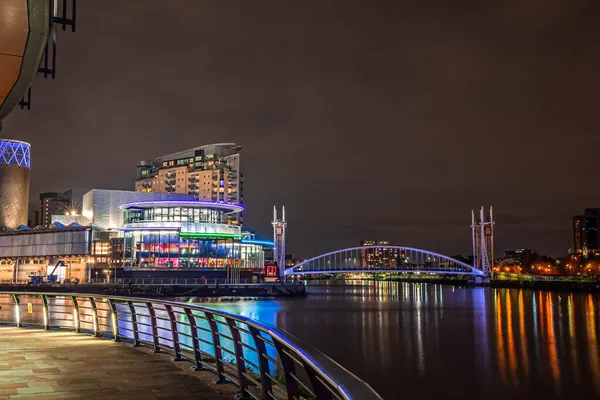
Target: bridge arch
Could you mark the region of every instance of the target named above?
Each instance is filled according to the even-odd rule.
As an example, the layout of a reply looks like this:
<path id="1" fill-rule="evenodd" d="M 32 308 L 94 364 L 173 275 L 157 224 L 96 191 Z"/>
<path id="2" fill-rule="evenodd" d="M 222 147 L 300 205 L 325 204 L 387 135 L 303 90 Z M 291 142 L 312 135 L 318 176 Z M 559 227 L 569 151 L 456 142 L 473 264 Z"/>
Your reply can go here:
<path id="1" fill-rule="evenodd" d="M 283 275 L 302 275 L 348 273 L 368 273 L 397 272 L 418 272 L 444 274 L 483 276 L 484 272 L 468 264 L 447 256 L 437 253 L 421 249 L 403 246 L 381 245 L 361 246 L 342 249 L 319 255 L 301 262 L 285 270 Z M 369 260 L 369 256 L 376 254 L 379 259 L 388 260 L 380 265 L 375 265 Z"/>

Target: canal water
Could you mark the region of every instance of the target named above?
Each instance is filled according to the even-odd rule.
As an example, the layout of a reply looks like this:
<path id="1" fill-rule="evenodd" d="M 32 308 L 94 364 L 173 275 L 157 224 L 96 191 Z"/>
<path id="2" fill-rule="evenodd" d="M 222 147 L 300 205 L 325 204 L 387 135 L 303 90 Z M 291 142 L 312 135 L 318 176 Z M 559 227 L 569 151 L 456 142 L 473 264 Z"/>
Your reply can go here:
<path id="1" fill-rule="evenodd" d="M 499 399 L 600 398 L 600 322 L 600 296 L 586 293 L 566 293 L 511 289 L 466 288 L 429 284 L 382 282 L 347 282 L 343 285 L 308 286 L 310 296 L 301 299 L 204 302 L 200 304 L 243 315 L 278 326 L 320 349 L 371 385 L 386 399 L 400 399 L 408 396 Z M 180 299 L 187 302 L 200 302 L 200 299 Z"/>

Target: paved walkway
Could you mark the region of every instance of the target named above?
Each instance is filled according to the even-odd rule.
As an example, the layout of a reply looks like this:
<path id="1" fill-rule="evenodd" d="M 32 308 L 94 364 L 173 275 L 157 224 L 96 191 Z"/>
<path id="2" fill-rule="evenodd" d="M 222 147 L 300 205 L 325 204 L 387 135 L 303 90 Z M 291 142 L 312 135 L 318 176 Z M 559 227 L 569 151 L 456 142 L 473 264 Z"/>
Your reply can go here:
<path id="1" fill-rule="evenodd" d="M 6 327 L 0 327 L 0 400 L 11 399 L 60 399 L 65 398 L 110 399 L 230 399 L 237 391 L 233 385 L 214 385 L 211 380 L 215 376 L 207 371 L 197 372 L 192 371 L 189 363 L 174 363 L 165 354 L 152 354 L 148 348 L 134 348 L 129 344 L 68 332 Z"/>

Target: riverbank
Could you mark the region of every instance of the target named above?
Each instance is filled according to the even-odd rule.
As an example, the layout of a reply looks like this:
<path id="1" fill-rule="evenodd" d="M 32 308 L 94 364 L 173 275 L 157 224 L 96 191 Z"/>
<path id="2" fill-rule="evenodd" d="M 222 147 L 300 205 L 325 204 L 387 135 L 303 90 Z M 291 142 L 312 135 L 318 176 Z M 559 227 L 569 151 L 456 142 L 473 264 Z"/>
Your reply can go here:
<path id="1" fill-rule="evenodd" d="M 250 284 L 207 284 L 193 285 L 179 284 L 175 285 L 167 284 L 117 284 L 106 283 L 102 284 L 0 284 L 0 291 L 22 291 L 56 293 L 84 293 L 158 298 L 163 297 L 261 297 L 265 298 L 294 297 L 306 296 L 306 289 L 303 283 L 272 283 Z"/>

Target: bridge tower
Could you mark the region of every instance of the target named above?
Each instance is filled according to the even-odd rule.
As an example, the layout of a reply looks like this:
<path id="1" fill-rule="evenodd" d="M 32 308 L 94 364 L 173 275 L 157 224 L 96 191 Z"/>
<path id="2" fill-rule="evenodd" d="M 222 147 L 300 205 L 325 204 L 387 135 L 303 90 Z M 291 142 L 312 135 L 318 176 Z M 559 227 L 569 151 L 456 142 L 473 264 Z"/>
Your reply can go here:
<path id="1" fill-rule="evenodd" d="M 490 205 L 489 217 L 485 217 L 483 205 L 479 214 L 479 219 L 476 220 L 474 211 L 472 209 L 472 235 L 473 245 L 474 267 L 484 272 L 485 277 L 489 277 L 493 271 L 494 265 L 494 228 L 493 211 Z"/>
<path id="2" fill-rule="evenodd" d="M 284 275 L 285 267 L 285 233 L 287 224 L 285 214 L 285 206 L 282 206 L 282 218 L 278 220 L 276 206 L 274 206 L 273 211 L 273 221 L 272 221 L 274 240 L 274 260 L 277 264 L 279 272 L 279 277 L 283 279 Z"/>

